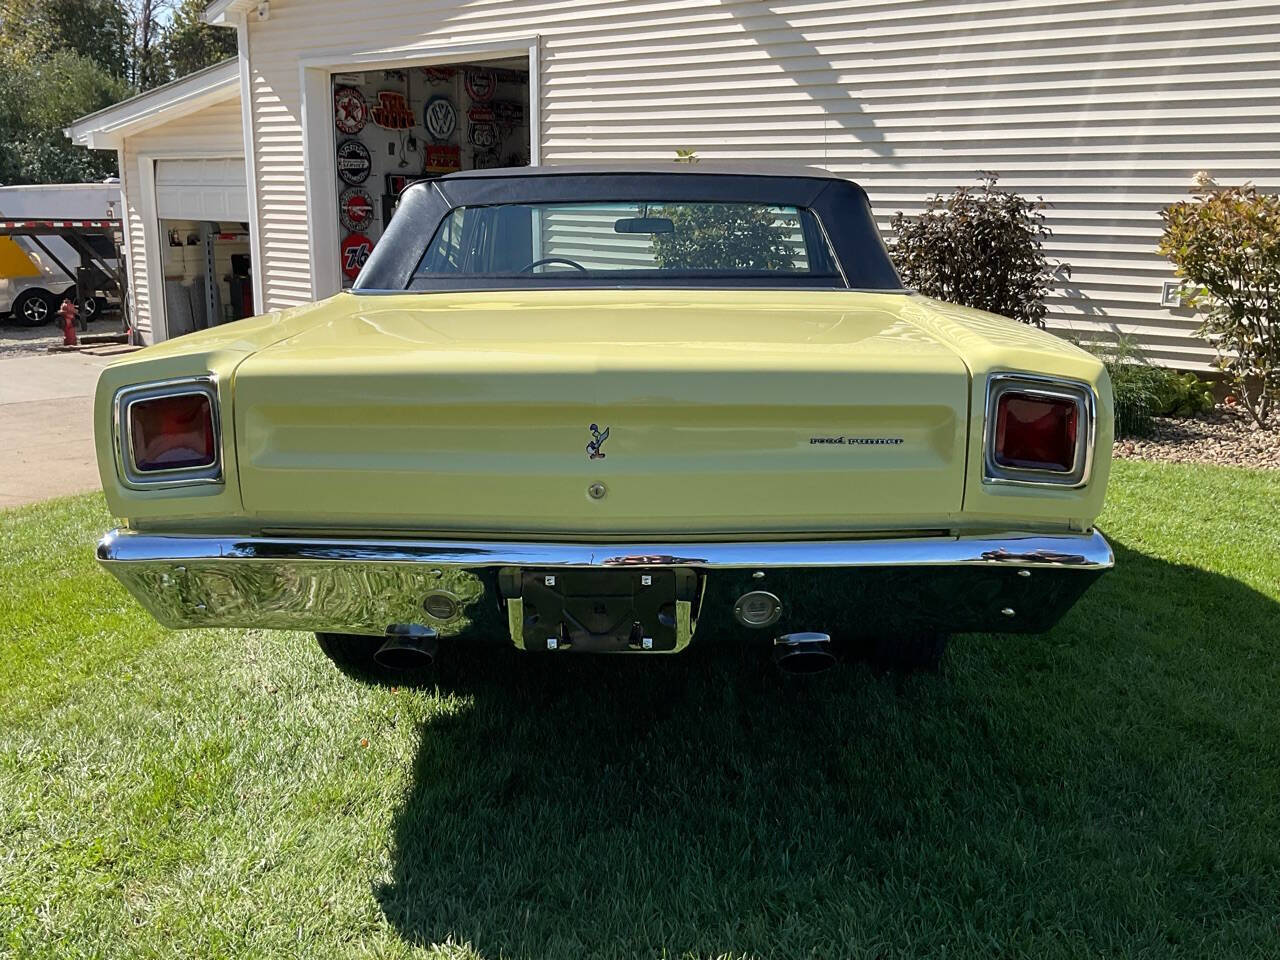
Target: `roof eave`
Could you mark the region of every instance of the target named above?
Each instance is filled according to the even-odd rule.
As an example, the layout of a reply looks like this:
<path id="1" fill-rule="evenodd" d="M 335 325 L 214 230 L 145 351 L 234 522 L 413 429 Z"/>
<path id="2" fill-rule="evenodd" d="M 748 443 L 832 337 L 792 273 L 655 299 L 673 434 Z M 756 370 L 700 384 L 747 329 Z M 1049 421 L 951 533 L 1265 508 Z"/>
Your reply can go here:
<path id="1" fill-rule="evenodd" d="M 64 129 L 64 134 L 75 144 L 93 149 L 119 149 L 123 138 L 239 95 L 239 77 L 238 60 L 228 60 L 78 119 Z"/>
<path id="2" fill-rule="evenodd" d="M 256 5 L 256 0 L 214 0 L 205 9 L 204 18 L 207 23 L 217 26 L 234 27 L 239 16 L 246 13 Z"/>

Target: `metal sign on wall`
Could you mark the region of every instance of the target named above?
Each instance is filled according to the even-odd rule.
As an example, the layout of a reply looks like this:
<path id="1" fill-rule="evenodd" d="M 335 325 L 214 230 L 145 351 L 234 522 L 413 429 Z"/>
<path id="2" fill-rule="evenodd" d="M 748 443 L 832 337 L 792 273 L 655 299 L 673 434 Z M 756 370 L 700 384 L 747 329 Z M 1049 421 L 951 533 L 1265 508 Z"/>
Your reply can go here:
<path id="1" fill-rule="evenodd" d="M 334 128 L 337 134 L 335 161 L 341 269 L 346 281 L 352 281 L 393 214 L 403 185 L 461 170 L 528 162 L 528 118 L 529 72 L 460 63 L 416 68 L 382 69 L 335 74 L 332 79 Z"/>

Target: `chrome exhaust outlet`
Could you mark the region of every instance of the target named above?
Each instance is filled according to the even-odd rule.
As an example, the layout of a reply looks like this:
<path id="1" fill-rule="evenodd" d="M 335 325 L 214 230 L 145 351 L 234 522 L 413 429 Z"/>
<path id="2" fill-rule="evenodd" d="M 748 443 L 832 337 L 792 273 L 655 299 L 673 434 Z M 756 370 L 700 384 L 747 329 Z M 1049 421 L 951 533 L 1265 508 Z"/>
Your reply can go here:
<path id="1" fill-rule="evenodd" d="M 395 625 L 388 628 L 386 640 L 374 654 L 374 661 L 385 669 L 395 671 L 411 671 L 430 667 L 434 662 L 437 651 L 437 636 L 435 630 L 417 625 Z"/>
<path id="2" fill-rule="evenodd" d="M 797 632 L 775 638 L 772 656 L 774 664 L 783 672 L 791 675 L 814 674 L 822 672 L 836 665 L 837 659 L 832 650 L 830 636 L 824 633 L 810 632 Z"/>

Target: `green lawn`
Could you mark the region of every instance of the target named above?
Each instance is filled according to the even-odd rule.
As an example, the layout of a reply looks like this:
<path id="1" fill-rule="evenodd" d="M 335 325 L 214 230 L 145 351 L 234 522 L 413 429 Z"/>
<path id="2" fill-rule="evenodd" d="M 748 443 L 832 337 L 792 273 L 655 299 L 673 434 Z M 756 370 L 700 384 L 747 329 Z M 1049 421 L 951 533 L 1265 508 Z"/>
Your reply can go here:
<path id="1" fill-rule="evenodd" d="M 245 631 L 170 633 L 156 626 L 91 560 L 91 542 L 110 523 L 99 497 L 64 500 L 0 515 L 0 955 L 52 957 L 869 957 L 1278 957 L 1280 944 L 1280 477 L 1272 473 L 1118 463 L 1104 525 L 1120 561 L 1055 632 L 1039 638 L 960 637 L 940 673 L 903 680 L 848 666 L 803 684 L 781 680 L 751 655 L 723 646 L 670 659 L 525 658 L 499 651 L 441 665 L 438 689 L 392 691 L 355 685 L 324 661 L 309 635 Z"/>

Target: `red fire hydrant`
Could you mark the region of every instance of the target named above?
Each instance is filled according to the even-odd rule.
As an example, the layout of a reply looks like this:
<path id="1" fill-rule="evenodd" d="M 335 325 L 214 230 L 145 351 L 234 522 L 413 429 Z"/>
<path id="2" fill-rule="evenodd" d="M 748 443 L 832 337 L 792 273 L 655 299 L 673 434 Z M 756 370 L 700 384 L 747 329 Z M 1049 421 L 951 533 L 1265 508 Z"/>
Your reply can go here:
<path id="1" fill-rule="evenodd" d="M 62 318 L 64 330 L 64 346 L 78 345 L 78 341 L 75 329 L 75 324 L 77 316 L 77 308 L 69 298 L 64 298 L 58 313 Z"/>

